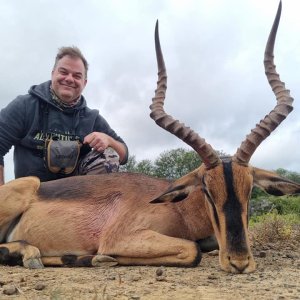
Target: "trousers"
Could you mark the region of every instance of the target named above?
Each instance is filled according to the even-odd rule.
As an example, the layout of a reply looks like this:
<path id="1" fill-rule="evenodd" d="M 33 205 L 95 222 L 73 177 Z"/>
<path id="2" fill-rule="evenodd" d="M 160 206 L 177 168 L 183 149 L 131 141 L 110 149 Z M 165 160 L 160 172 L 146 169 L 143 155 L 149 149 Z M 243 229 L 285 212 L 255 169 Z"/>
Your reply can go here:
<path id="1" fill-rule="evenodd" d="M 119 162 L 119 155 L 115 150 L 109 147 L 103 151 L 105 152 L 99 152 L 92 150 L 80 160 L 78 166 L 77 170 L 76 175 L 93 175 L 109 173 L 118 172 L 120 163 Z"/>

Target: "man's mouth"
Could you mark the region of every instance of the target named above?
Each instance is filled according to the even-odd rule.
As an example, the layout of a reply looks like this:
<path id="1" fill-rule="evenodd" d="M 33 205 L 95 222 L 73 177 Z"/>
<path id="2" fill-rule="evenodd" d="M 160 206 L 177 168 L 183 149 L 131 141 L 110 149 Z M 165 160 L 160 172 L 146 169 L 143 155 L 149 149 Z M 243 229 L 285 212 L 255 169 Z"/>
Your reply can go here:
<path id="1" fill-rule="evenodd" d="M 75 86 L 68 85 L 66 84 L 60 83 L 60 85 L 67 88 L 74 89 L 77 87 Z"/>

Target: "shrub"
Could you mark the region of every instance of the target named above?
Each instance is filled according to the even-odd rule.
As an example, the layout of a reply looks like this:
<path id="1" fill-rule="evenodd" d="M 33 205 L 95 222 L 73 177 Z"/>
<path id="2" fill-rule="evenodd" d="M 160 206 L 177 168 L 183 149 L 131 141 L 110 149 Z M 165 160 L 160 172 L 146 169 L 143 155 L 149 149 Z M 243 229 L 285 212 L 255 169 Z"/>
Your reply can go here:
<path id="1" fill-rule="evenodd" d="M 273 197 L 273 196 L 269 198 L 269 200 L 274 206 L 278 212 L 278 213 L 283 215 L 286 214 L 296 214 L 300 215 L 300 197 L 298 196 L 289 196 Z"/>
<path id="2" fill-rule="evenodd" d="M 293 240 L 296 242 L 300 242 L 300 214 L 293 214 L 281 215 L 275 210 L 271 211 L 273 212 L 259 216 L 254 217 L 250 219 L 249 225 L 253 234 L 254 240 L 259 244 L 264 244 L 268 243 L 281 242 L 289 240 Z"/>
<path id="3" fill-rule="evenodd" d="M 281 215 L 292 214 L 296 214 L 300 215 L 300 196 L 282 196 L 280 197 L 270 196 L 266 194 L 261 196 L 251 199 L 250 204 L 250 217 L 254 217 L 269 213 L 275 210 Z"/>

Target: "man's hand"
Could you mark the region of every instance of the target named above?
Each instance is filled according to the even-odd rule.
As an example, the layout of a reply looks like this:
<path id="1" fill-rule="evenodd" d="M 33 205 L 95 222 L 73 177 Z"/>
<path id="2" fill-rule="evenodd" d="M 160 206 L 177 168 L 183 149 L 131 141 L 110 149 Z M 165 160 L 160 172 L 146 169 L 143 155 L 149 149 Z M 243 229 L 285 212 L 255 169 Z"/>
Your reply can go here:
<path id="1" fill-rule="evenodd" d="M 111 143 L 110 142 L 111 137 L 103 133 L 97 132 L 93 132 L 85 136 L 83 143 L 86 144 L 90 144 L 88 145 L 96 151 L 101 152 L 102 152 L 108 147 L 109 147 Z"/>
<path id="2" fill-rule="evenodd" d="M 83 143 L 88 145 L 96 151 L 99 152 L 104 152 L 105 149 L 109 147 L 113 148 L 118 154 L 119 156 L 120 162 L 124 161 L 124 158 L 125 160 L 127 154 L 127 150 L 126 146 L 122 143 L 114 139 L 108 135 L 104 133 L 98 132 L 93 132 L 85 136 Z"/>

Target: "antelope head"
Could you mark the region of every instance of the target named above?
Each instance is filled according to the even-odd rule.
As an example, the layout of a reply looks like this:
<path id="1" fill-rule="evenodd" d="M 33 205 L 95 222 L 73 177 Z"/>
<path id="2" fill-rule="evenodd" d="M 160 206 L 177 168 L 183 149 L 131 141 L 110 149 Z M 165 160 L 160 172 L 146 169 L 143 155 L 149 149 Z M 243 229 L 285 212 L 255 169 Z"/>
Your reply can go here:
<path id="1" fill-rule="evenodd" d="M 202 200 L 213 227 L 219 246 L 219 259 L 222 270 L 233 273 L 248 273 L 254 271 L 256 267 L 249 245 L 248 230 L 248 206 L 253 186 L 257 186 L 274 195 L 300 193 L 300 185 L 279 177 L 276 173 L 270 172 L 249 166 L 249 160 L 262 141 L 266 139 L 270 134 L 287 116 L 292 110 L 292 99 L 276 71 L 273 59 L 273 52 L 276 34 L 279 23 L 281 11 L 281 1 L 266 45 L 264 60 L 265 72 L 269 83 L 277 99 L 277 104 L 271 112 L 261 120 L 241 144 L 234 155 L 229 157 L 219 157 L 216 151 L 207 142 L 191 129 L 171 116 L 166 114 L 163 107 L 165 98 L 167 78 L 165 65 L 161 49 L 158 32 L 158 22 L 155 31 L 155 40 L 158 69 L 158 79 L 157 86 L 151 107 L 151 117 L 161 127 L 178 137 L 195 150 L 204 162 L 199 168 L 175 182 L 171 189 L 152 202 L 180 201 L 188 198 L 195 185 L 202 185 L 197 196 L 200 202 Z"/>

